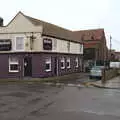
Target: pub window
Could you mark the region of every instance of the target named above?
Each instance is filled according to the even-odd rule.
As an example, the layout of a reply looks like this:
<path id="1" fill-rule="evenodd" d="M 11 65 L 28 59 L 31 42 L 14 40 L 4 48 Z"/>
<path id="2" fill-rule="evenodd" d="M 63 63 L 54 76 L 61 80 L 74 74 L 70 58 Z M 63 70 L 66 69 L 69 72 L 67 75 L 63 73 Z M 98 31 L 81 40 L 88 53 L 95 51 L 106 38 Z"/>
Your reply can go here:
<path id="1" fill-rule="evenodd" d="M 78 57 L 76 57 L 75 60 L 75 66 L 77 69 L 78 65 Z"/>
<path id="2" fill-rule="evenodd" d="M 51 71 L 51 57 L 47 58 L 45 60 L 45 70 L 46 72 Z"/>
<path id="3" fill-rule="evenodd" d="M 24 37 L 16 37 L 16 50 L 24 50 Z"/>
<path id="4" fill-rule="evenodd" d="M 44 38 L 43 41 L 43 49 L 46 50 L 52 50 L 52 40 L 48 38 Z"/>
<path id="5" fill-rule="evenodd" d="M 9 72 L 19 72 L 19 62 L 17 57 L 9 57 Z"/>
<path id="6" fill-rule="evenodd" d="M 70 58 L 67 58 L 67 68 L 70 68 Z"/>
<path id="7" fill-rule="evenodd" d="M 65 58 L 63 56 L 60 61 L 61 65 L 61 69 L 65 69 Z"/>

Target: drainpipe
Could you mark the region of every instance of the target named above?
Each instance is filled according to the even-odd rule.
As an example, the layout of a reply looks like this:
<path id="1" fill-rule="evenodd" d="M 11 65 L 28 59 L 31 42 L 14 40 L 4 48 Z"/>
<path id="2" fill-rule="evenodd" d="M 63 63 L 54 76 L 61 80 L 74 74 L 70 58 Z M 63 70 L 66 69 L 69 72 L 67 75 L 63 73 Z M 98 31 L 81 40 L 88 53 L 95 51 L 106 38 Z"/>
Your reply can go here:
<path id="1" fill-rule="evenodd" d="M 57 70 L 57 76 L 59 76 L 59 74 L 58 67 L 59 69 L 58 65 L 59 61 L 58 60 L 58 54 L 56 55 L 57 63 L 56 62 L 57 66 L 56 64 Z"/>

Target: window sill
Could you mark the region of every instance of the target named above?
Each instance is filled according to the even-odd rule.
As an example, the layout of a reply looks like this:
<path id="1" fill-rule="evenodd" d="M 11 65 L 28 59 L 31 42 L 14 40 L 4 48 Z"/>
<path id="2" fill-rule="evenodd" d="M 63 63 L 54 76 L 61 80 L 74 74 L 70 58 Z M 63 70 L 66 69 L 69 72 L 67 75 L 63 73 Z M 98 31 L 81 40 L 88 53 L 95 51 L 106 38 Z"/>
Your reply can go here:
<path id="1" fill-rule="evenodd" d="M 24 52 L 26 50 L 24 49 L 18 49 L 20 50 L 16 49 L 18 50 L 14 50 L 14 52 Z"/>
<path id="2" fill-rule="evenodd" d="M 70 67 L 67 67 L 67 69 L 70 69 Z"/>
<path id="3" fill-rule="evenodd" d="M 80 66 L 75 66 L 75 68 L 78 68 Z"/>
<path id="4" fill-rule="evenodd" d="M 47 72 L 51 72 L 50 68 L 49 70 L 44 70 Z"/>
<path id="5" fill-rule="evenodd" d="M 61 69 L 65 69 L 65 67 L 61 67 Z"/>
<path id="6" fill-rule="evenodd" d="M 14 71 L 16 70 L 12 71 L 11 70 L 8 72 L 12 73 L 16 73 L 20 71 Z"/>

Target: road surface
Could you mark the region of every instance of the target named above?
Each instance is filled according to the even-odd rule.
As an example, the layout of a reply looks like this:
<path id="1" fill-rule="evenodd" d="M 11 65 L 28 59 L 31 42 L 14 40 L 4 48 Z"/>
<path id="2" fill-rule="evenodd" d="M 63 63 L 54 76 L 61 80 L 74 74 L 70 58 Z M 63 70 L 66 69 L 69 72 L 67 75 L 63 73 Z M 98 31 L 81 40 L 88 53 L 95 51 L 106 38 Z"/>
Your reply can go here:
<path id="1" fill-rule="evenodd" d="M 16 85 L 16 84 L 11 85 L 3 84 L 4 85 L 0 85 L 0 120 L 120 120 L 120 90 L 105 89 L 93 88 L 89 88 L 83 87 L 85 88 L 76 87 L 52 86 L 37 84 L 20 84 Z"/>

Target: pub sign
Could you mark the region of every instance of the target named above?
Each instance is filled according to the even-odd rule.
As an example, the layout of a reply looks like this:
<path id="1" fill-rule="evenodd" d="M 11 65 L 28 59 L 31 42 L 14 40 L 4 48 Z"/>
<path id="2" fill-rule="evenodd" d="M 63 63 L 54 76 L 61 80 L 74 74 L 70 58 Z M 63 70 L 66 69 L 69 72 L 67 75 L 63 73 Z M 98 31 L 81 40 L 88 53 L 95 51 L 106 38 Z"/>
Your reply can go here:
<path id="1" fill-rule="evenodd" d="M 46 50 L 52 50 L 52 39 L 46 38 L 44 38 L 43 41 L 43 49 Z"/>
<path id="2" fill-rule="evenodd" d="M 0 39 L 0 51 L 10 51 L 12 47 L 12 44 L 10 39 Z"/>

